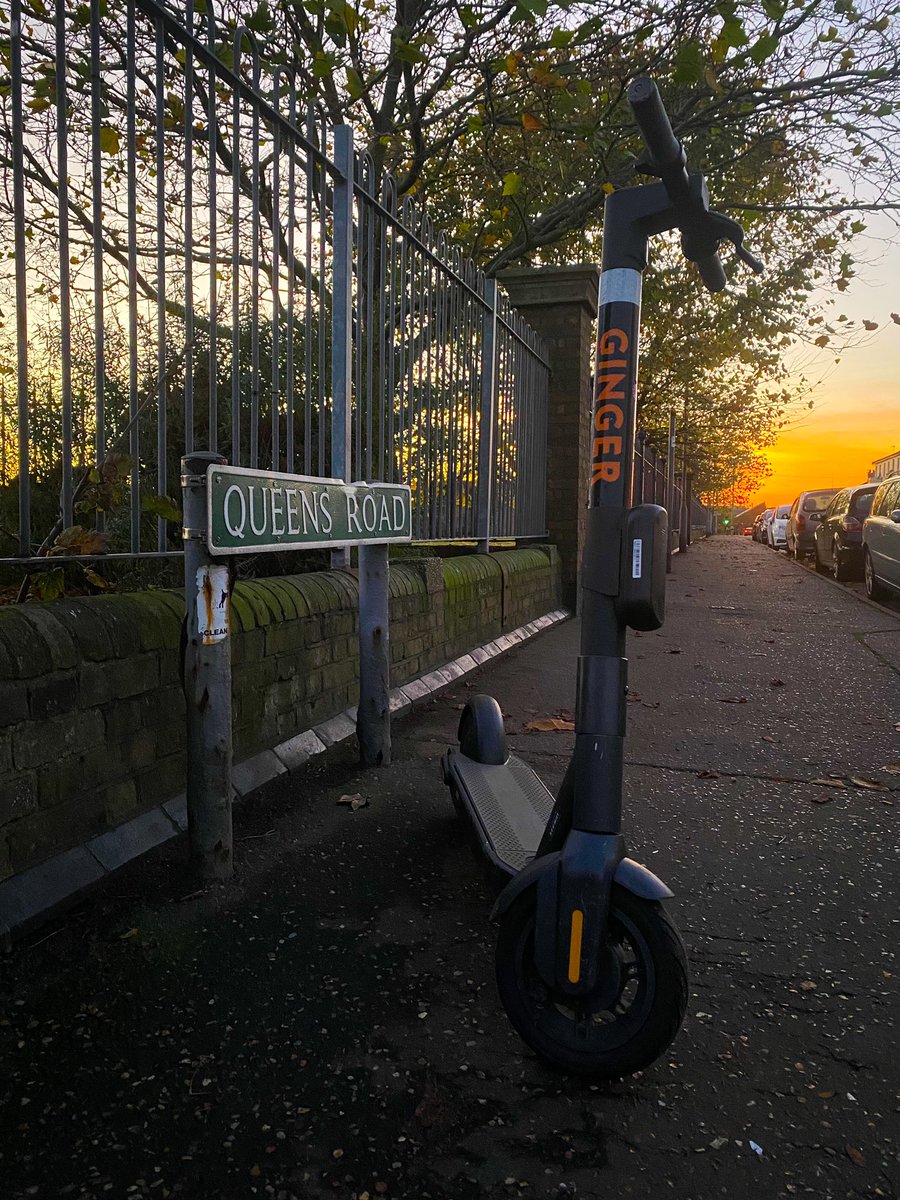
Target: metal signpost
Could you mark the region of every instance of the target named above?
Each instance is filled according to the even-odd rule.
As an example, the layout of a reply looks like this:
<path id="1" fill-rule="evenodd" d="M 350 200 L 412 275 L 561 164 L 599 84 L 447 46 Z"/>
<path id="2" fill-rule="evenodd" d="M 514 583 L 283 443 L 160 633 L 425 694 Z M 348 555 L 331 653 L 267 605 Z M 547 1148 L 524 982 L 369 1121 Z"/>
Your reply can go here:
<path id="1" fill-rule="evenodd" d="M 389 544 L 410 542 L 412 534 L 411 490 L 407 485 L 355 483 L 228 466 L 220 455 L 195 453 L 181 460 L 184 507 L 186 633 L 184 683 L 188 717 L 187 807 L 192 858 L 203 876 L 218 879 L 232 872 L 231 768 L 232 752 L 230 622 L 231 571 L 220 559 L 239 554 L 359 546 L 360 615 L 359 619 L 360 681 L 357 728 L 363 765 L 387 764 L 390 760 L 389 649 Z"/>

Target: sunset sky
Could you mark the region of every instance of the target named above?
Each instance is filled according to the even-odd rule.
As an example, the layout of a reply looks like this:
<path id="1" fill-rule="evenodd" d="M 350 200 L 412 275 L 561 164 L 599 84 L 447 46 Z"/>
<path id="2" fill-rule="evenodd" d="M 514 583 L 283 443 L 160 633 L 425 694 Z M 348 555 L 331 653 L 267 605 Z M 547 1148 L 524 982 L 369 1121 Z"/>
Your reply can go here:
<path id="1" fill-rule="evenodd" d="M 767 455 L 772 471 L 751 502 L 772 505 L 791 502 L 800 491 L 818 487 L 843 486 L 864 482 L 872 461 L 900 447 L 900 326 L 892 322 L 890 313 L 900 311 L 900 235 L 888 218 L 873 218 L 869 229 L 882 240 L 863 236 L 856 250 L 870 262 L 860 266 L 850 288 L 838 299 L 838 310 L 859 321 L 865 318 L 879 322 L 878 330 L 868 336 L 864 345 L 845 351 L 838 366 L 827 352 L 804 363 L 804 373 L 810 381 L 826 376 L 813 393 L 814 409 L 781 434 Z"/>

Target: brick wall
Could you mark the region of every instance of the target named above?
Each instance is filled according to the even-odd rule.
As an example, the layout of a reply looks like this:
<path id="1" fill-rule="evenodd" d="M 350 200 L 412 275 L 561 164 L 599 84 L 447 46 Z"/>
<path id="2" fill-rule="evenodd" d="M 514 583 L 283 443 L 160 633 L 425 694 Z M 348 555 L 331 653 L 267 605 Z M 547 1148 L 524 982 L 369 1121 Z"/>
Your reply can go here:
<path id="1" fill-rule="evenodd" d="M 185 771 L 184 704 L 178 671 L 183 602 L 178 592 L 160 591 L 0 607 L 0 880 L 183 792 Z M 236 762 L 273 746 L 356 703 L 358 670 L 358 591 L 355 576 L 339 571 L 238 583 L 233 599 L 234 748 Z M 396 686 L 558 606 L 559 565 L 553 546 L 481 556 L 412 560 L 391 565 L 391 632 L 392 684 Z"/>

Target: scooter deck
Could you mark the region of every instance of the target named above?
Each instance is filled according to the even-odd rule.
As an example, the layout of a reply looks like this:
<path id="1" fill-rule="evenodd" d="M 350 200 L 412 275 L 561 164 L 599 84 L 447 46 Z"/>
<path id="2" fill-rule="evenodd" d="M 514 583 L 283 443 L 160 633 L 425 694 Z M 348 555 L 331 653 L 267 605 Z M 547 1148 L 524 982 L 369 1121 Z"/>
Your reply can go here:
<path id="1" fill-rule="evenodd" d="M 502 765 L 482 765 L 455 749 L 449 753 L 447 766 L 451 784 L 473 822 L 487 857 L 497 866 L 511 875 L 519 872 L 534 857 L 554 805 L 554 798 L 531 768 L 513 755 Z"/>

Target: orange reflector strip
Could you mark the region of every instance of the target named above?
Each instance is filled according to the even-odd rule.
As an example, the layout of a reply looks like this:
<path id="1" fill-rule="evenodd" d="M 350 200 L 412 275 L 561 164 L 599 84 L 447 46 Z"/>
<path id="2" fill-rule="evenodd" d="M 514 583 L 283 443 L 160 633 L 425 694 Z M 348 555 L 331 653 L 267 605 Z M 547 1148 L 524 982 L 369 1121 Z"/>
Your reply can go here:
<path id="1" fill-rule="evenodd" d="M 569 955 L 568 978 L 570 983 L 578 983 L 580 976 L 580 965 L 582 941 L 583 923 L 584 916 L 582 910 L 574 910 L 572 913 Z"/>

